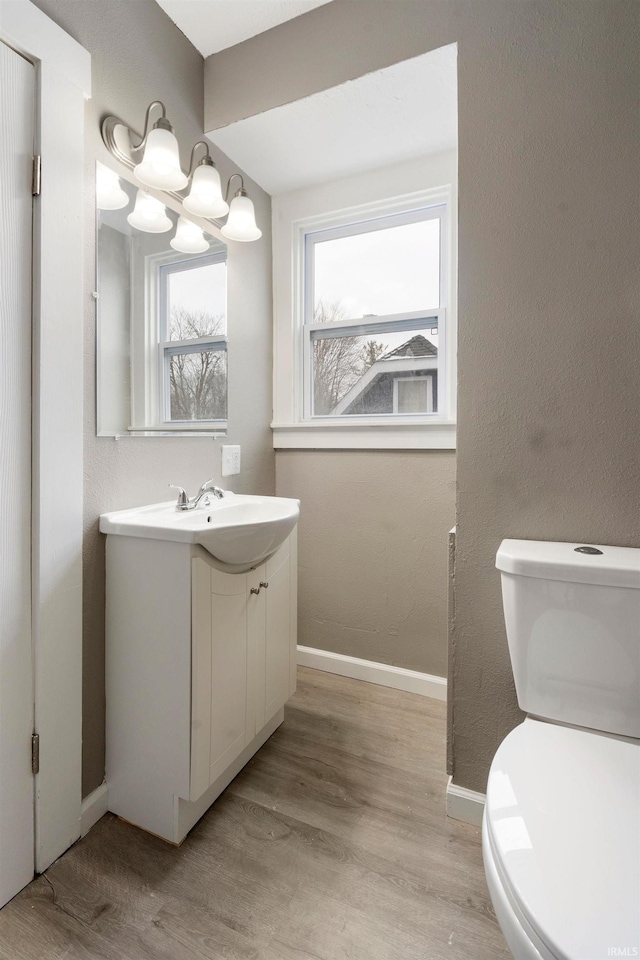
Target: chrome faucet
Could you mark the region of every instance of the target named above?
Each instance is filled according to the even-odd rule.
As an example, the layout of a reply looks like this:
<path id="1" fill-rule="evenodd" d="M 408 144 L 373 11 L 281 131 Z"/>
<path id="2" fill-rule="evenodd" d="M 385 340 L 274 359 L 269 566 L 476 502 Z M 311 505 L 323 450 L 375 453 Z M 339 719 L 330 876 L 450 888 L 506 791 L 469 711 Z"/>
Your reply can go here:
<path id="1" fill-rule="evenodd" d="M 209 479 L 200 488 L 199 492 L 194 498 L 190 500 L 185 489 L 179 485 L 169 484 L 170 487 L 178 490 L 178 496 L 176 504 L 176 510 L 181 511 L 185 511 L 195 509 L 203 498 L 211 494 L 218 499 L 222 499 L 225 495 L 225 491 L 221 488 L 214 484 L 213 479 Z"/>

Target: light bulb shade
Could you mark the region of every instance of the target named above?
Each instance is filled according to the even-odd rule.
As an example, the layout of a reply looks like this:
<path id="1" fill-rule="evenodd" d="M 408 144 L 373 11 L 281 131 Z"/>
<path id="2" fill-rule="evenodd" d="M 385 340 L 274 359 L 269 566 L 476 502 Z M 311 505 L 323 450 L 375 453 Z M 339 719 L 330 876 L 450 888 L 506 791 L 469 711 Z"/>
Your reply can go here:
<path id="1" fill-rule="evenodd" d="M 116 173 L 101 164 L 98 164 L 96 174 L 96 202 L 98 209 L 105 210 L 114 210 L 121 209 L 129 204 L 129 197 L 120 185 L 120 179 Z"/>
<path id="2" fill-rule="evenodd" d="M 153 233 L 163 233 L 169 231 L 173 225 L 172 221 L 167 215 L 165 207 L 162 203 L 142 190 L 138 190 L 135 203 L 134 210 L 128 215 L 127 220 L 130 225 L 144 232 Z"/>
<path id="3" fill-rule="evenodd" d="M 192 222 L 182 216 L 179 217 L 175 236 L 169 241 L 172 248 L 178 251 L 186 253 L 203 253 L 209 249 L 209 244 L 204 235 L 202 229 Z"/>
<path id="4" fill-rule="evenodd" d="M 226 215 L 229 211 L 229 207 L 223 198 L 219 173 L 213 164 L 204 163 L 197 166 L 193 174 L 190 192 L 183 202 L 184 209 L 196 215 L 208 218 L 218 218 Z"/>
<path id="5" fill-rule="evenodd" d="M 177 139 L 171 130 L 154 126 L 148 135 L 142 160 L 134 169 L 134 173 L 138 180 L 145 185 L 160 189 L 173 190 L 180 190 L 187 186 L 188 179 L 180 167 L 179 151 Z"/>
<path id="6" fill-rule="evenodd" d="M 242 242 L 254 241 L 261 237 L 263 232 L 256 226 L 254 206 L 250 198 L 245 195 L 236 195 L 231 202 L 228 219 L 221 231 L 226 238 Z"/>

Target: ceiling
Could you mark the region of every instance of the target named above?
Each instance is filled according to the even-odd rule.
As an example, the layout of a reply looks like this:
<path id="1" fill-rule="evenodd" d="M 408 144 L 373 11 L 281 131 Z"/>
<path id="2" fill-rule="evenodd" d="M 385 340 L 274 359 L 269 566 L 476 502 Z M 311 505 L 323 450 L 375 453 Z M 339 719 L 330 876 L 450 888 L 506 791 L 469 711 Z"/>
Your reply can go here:
<path id="1" fill-rule="evenodd" d="M 453 44 L 207 133 L 207 137 L 272 196 L 457 147 L 457 46 Z M 156 0 L 204 57 L 235 45 L 332 0 Z"/>
<path id="2" fill-rule="evenodd" d="M 275 195 L 457 147 L 457 46 L 453 44 L 428 53 L 208 133 L 208 138 L 271 195 Z"/>
<path id="3" fill-rule="evenodd" d="M 206 57 L 244 41 L 286 21 L 295 18 L 331 0 L 156 0 L 160 5 L 201 54 Z"/>

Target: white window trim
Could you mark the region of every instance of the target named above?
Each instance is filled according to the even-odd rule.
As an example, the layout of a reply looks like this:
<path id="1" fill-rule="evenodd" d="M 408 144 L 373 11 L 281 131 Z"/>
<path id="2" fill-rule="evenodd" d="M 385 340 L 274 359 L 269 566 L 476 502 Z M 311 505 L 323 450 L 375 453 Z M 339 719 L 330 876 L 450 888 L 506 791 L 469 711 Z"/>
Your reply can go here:
<path id="1" fill-rule="evenodd" d="M 169 252 L 150 254 L 144 257 L 144 295 L 145 299 L 143 341 L 136 340 L 135 332 L 132 328 L 131 352 L 132 362 L 132 423 L 129 429 L 133 434 L 145 432 L 154 433 L 189 432 L 202 436 L 225 437 L 228 426 L 228 419 L 189 421 L 177 421 L 168 418 L 168 398 L 160 387 L 164 377 L 166 361 L 165 348 L 186 347 L 203 344 L 215 348 L 220 344 L 224 344 L 223 349 L 228 350 L 228 334 L 185 341 L 166 341 L 166 318 L 160 317 L 160 269 L 166 265 L 195 260 L 193 255 Z M 204 254 L 199 259 L 226 260 L 226 252 Z"/>
<path id="2" fill-rule="evenodd" d="M 456 449 L 456 332 L 453 290 L 456 279 L 451 218 L 453 214 L 452 191 L 448 184 L 384 200 L 380 200 L 293 220 L 290 225 L 290 262 L 283 263 L 284 254 L 275 236 L 274 291 L 275 320 L 274 365 L 274 420 L 272 424 L 274 447 L 284 449 L 342 448 L 347 449 L 385 448 L 390 449 Z M 306 251 L 305 236 L 310 232 L 342 227 L 356 222 L 442 205 L 447 207 L 441 222 L 448 274 L 441 286 L 443 310 L 422 312 L 421 316 L 434 316 L 448 308 L 447 325 L 442 325 L 443 341 L 439 339 L 439 348 L 444 354 L 444 393 L 441 406 L 447 415 L 416 415 L 386 420 L 376 417 L 326 418 L 305 419 L 305 340 L 308 336 L 303 323 L 305 304 L 304 272 Z M 280 225 L 274 221 L 274 232 Z"/>

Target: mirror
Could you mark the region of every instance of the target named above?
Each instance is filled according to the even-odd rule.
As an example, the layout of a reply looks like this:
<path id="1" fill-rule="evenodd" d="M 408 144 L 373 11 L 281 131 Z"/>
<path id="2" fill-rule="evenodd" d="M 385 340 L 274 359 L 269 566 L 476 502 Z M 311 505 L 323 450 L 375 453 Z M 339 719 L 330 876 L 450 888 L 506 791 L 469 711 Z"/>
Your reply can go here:
<path id="1" fill-rule="evenodd" d="M 99 436 L 220 435 L 227 430 L 227 362 L 226 245 L 193 220 L 185 218 L 104 166 L 97 163 L 97 432 Z"/>

